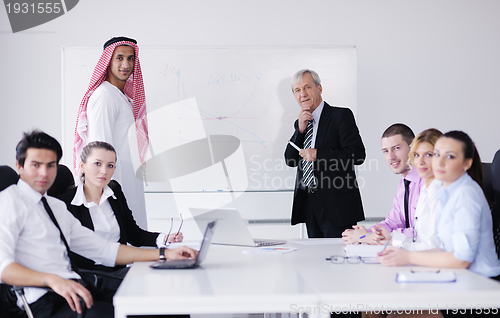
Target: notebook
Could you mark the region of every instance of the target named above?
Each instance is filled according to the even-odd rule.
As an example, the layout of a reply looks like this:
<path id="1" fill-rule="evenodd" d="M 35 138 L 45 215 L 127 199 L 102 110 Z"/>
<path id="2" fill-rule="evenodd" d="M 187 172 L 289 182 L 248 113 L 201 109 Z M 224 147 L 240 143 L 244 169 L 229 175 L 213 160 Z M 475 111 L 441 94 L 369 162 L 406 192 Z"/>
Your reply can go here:
<path id="1" fill-rule="evenodd" d="M 205 258 L 214 235 L 214 229 L 217 221 L 214 221 L 207 224 L 205 232 L 198 255 L 196 259 L 191 259 L 163 261 L 158 261 L 150 266 L 151 268 L 156 269 L 189 269 L 198 267 Z"/>
<path id="2" fill-rule="evenodd" d="M 253 239 L 245 223 L 237 209 L 214 209 L 212 210 L 200 208 L 189 208 L 199 228 L 203 229 L 206 223 L 218 219 L 218 230 L 213 239 L 212 244 L 227 245 L 260 247 L 261 246 L 269 246 L 285 244 L 287 240 Z"/>
<path id="3" fill-rule="evenodd" d="M 396 282 L 401 283 L 431 283 L 436 282 L 443 283 L 452 282 L 456 282 L 456 277 L 455 272 L 451 271 L 439 271 L 441 270 L 434 271 L 420 270 L 418 271 L 408 270 L 406 271 L 402 271 L 398 272 L 396 278 Z"/>

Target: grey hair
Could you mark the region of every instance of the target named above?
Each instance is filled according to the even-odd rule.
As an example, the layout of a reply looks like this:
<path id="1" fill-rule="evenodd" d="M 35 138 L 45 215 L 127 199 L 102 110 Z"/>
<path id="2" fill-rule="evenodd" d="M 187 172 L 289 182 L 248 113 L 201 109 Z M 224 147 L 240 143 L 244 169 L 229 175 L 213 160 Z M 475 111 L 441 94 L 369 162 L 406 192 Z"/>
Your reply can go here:
<path id="1" fill-rule="evenodd" d="M 317 88 L 321 83 L 321 80 L 319 76 L 315 71 L 308 69 L 303 69 L 294 74 L 291 80 L 292 92 L 293 90 L 293 85 L 297 83 L 302 81 L 304 74 L 308 73 L 311 74 L 312 77 L 314 82 L 315 82 Z"/>

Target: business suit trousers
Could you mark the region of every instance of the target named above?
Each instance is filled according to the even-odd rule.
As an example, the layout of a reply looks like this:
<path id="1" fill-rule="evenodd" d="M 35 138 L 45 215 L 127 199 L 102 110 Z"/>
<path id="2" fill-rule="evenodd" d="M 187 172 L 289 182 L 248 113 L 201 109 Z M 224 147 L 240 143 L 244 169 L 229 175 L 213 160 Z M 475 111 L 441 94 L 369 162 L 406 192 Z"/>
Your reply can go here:
<path id="1" fill-rule="evenodd" d="M 72 311 L 64 298 L 53 292 L 48 292 L 38 300 L 30 305 L 34 315 L 37 318 L 76 318 L 81 317 L 77 313 Z M 107 302 L 97 301 L 95 299 L 92 308 L 84 310 L 85 314 L 84 315 L 85 318 L 114 318 L 114 308 L 112 304 Z M 189 318 L 189 315 L 155 315 L 141 316 L 135 315 L 137 316 L 128 316 L 139 318 L 139 317 L 172 318 Z M 85 306 L 82 300 L 80 305 Z"/>
<path id="2" fill-rule="evenodd" d="M 296 191 L 303 191 L 306 226 L 307 230 L 308 238 L 342 238 L 342 232 L 346 229 L 352 229 L 353 224 L 341 225 L 332 225 L 330 221 L 326 217 L 324 209 L 316 190 L 310 189 L 303 190 L 299 189 Z"/>
<path id="3" fill-rule="evenodd" d="M 48 292 L 38 300 L 30 305 L 34 315 L 37 318 L 65 318 L 80 317 L 77 313 L 72 311 L 65 299 L 54 292 Z M 85 318 L 110 318 L 114 317 L 114 309 L 112 304 L 98 301 L 94 301 L 92 308 L 85 310 Z M 81 305 L 85 306 L 82 300 Z"/>

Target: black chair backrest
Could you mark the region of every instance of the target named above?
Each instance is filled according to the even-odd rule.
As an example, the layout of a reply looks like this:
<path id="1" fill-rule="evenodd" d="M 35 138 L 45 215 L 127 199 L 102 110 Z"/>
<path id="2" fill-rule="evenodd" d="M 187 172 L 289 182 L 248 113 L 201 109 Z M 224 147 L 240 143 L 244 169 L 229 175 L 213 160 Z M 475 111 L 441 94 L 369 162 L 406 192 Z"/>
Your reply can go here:
<path id="1" fill-rule="evenodd" d="M 492 187 L 494 195 L 494 198 L 492 202 L 492 214 L 493 222 L 494 238 L 497 254 L 500 259 L 500 150 L 498 150 L 495 155 L 491 164 L 490 174 Z"/>
<path id="2" fill-rule="evenodd" d="M 498 150 L 494 156 L 493 160 L 491 164 L 491 174 L 492 186 L 495 191 L 500 192 L 500 150 Z"/>
<path id="3" fill-rule="evenodd" d="M 490 204 L 494 201 L 494 190 L 492 184 L 491 165 L 493 164 L 489 163 L 484 163 L 483 161 L 482 165 L 483 173 L 483 186 L 485 195 L 487 199 Z"/>
<path id="4" fill-rule="evenodd" d="M 68 191 L 70 188 L 75 186 L 74 178 L 69 168 L 65 165 L 59 164 L 58 169 L 57 175 L 52 186 L 51 186 L 47 192 L 47 194 L 54 197 L 58 197 Z"/>
<path id="5" fill-rule="evenodd" d="M 9 166 L 3 165 L 1 166 L 0 167 L 0 191 L 1 191 L 13 184 L 15 184 L 18 182 L 19 176 L 16 171 L 15 171 Z"/>

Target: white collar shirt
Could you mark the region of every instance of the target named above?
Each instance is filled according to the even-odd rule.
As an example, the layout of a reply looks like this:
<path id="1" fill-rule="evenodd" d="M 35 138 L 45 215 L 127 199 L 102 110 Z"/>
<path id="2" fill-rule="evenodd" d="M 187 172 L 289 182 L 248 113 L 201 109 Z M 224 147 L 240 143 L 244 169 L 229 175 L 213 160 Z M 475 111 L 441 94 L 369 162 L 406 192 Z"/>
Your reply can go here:
<path id="1" fill-rule="evenodd" d="M 420 191 L 420 195 L 418 200 L 413 223 L 415 227 L 412 237 L 407 237 L 405 234 L 394 231 L 392 239 L 393 246 L 402 247 L 411 251 L 419 251 L 433 249 L 439 247 L 440 243 L 436 236 L 435 228 L 436 224 L 436 195 L 439 189 L 442 185 L 441 181 L 434 179 L 428 187 L 424 185 Z"/>
<path id="2" fill-rule="evenodd" d="M 315 148 L 316 139 L 319 123 L 319 122 L 323 108 L 324 108 L 324 101 L 321 101 L 321 102 L 316 109 L 312 112 L 313 118 L 313 134 L 312 139 L 311 148 Z"/>
<path id="3" fill-rule="evenodd" d="M 72 205 L 77 206 L 83 205 L 88 209 L 94 228 L 94 232 L 101 237 L 111 242 L 118 242 L 120 238 L 120 228 L 116 218 L 108 199 L 109 197 L 116 198 L 112 189 L 107 185 L 104 189 L 99 204 L 92 202 L 88 202 L 84 193 L 84 186 L 82 185 L 77 187 L 76 193 L 71 203 Z"/>
<path id="4" fill-rule="evenodd" d="M 309 148 L 315 149 L 316 138 L 320 119 L 322 111 L 324 107 L 324 101 L 322 100 L 316 109 L 312 112 L 313 118 L 313 131 L 311 143 L 311 147 Z M 316 185 L 316 180 L 314 179 L 313 178 L 312 185 Z M 301 180 L 302 185 L 305 186 L 304 184 L 304 180 Z M 313 168 L 314 166 L 314 161 L 313 163 Z M 313 171 L 313 175 L 314 177 L 314 173 Z"/>

